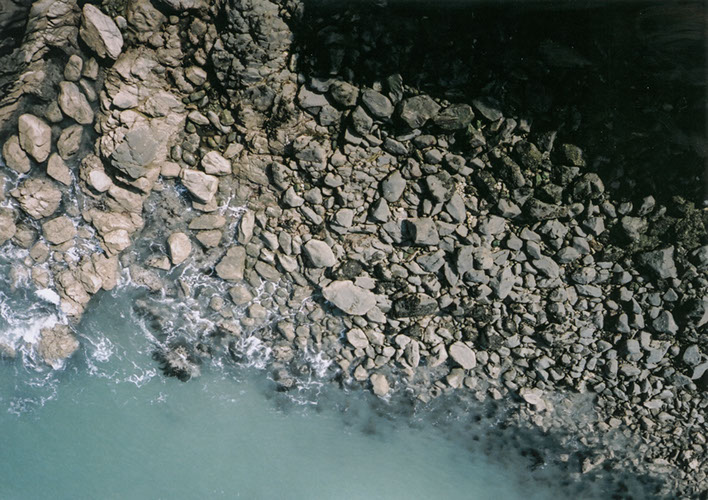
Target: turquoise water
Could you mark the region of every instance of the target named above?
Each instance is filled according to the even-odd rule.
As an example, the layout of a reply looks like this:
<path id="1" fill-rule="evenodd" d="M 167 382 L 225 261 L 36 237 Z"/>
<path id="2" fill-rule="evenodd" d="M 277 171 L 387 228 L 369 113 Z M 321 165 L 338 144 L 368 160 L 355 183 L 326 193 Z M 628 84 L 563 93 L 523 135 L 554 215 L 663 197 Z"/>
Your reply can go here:
<path id="1" fill-rule="evenodd" d="M 0 359 L 0 499 L 192 499 L 215 498 L 279 499 L 497 499 L 604 498 L 602 487 L 593 490 L 567 479 L 567 472 L 545 462 L 532 468 L 508 439 L 496 438 L 489 422 L 470 427 L 471 415 L 454 407 L 412 411 L 400 403 L 380 401 L 365 391 L 344 391 L 315 377 L 288 394 L 275 391 L 268 370 L 247 364 L 237 365 L 225 354 L 203 364 L 201 376 L 185 383 L 163 376 L 152 354 L 160 341 L 133 308 L 147 293 L 126 284 L 109 293 L 99 294 L 78 326 L 81 348 L 61 371 L 52 371 L 35 358 L 31 346 L 41 327 L 59 320 L 50 292 L 36 292 L 26 281 L 12 291 L 9 264 L 22 256 L 0 254 L 0 341 L 12 341 L 18 353 L 14 359 Z M 151 298 L 164 304 L 165 298 Z"/>

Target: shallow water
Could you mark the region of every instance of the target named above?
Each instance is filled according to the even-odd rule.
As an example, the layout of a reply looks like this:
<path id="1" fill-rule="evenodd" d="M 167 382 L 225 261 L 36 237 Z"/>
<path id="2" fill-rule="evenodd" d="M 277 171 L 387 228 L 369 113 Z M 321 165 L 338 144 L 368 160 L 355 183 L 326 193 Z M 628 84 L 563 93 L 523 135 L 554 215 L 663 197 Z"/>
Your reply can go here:
<path id="1" fill-rule="evenodd" d="M 31 345 L 38 337 L 40 328 L 60 320 L 49 292 L 37 292 L 26 283 L 12 291 L 9 264 L 23 255 L 0 255 L 0 340 L 15 345 L 17 358 L 0 360 L 0 499 L 82 498 L 194 498 L 461 499 L 541 499 L 566 497 L 571 493 L 578 498 L 603 498 L 603 488 L 567 482 L 567 471 L 545 463 L 532 469 L 507 440 L 496 438 L 488 421 L 471 427 L 467 413 L 440 407 L 436 410 L 406 411 L 397 403 L 383 403 L 364 391 L 342 391 L 330 383 L 315 379 L 288 393 L 276 392 L 267 370 L 259 369 L 261 358 L 237 367 L 227 356 L 217 356 L 202 367 L 202 376 L 185 383 L 163 376 L 151 355 L 160 342 L 134 309 L 135 301 L 147 294 L 125 283 L 113 292 L 97 295 L 77 329 L 82 347 L 61 371 L 52 371 L 35 358 Z"/>

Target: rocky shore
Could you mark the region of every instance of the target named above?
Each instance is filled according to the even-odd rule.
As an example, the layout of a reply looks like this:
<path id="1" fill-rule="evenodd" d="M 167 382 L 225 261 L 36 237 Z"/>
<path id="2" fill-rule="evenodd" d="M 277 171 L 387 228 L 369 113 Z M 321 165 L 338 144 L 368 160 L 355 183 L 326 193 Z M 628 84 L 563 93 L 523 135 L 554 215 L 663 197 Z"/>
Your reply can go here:
<path id="1" fill-rule="evenodd" d="M 693 24 L 703 5 L 687 4 L 666 13 L 659 8 L 558 12 L 552 23 L 547 12 L 460 8 L 444 10 L 259 0 L 132 0 L 79 5 L 75 0 L 15 2 L 0 14 L 0 28 L 11 35 L 0 46 L 0 141 L 4 166 L 0 172 L 0 245 L 26 249 L 26 258 L 13 267 L 13 277 L 56 292 L 58 307 L 70 324 L 44 329 L 36 350 L 54 368 L 81 347 L 70 331 L 98 292 L 115 288 L 122 272 L 168 302 L 135 304 L 167 339 L 154 356 L 167 373 L 185 380 L 198 375 L 201 362 L 221 349 L 239 361 L 257 342 L 281 391 L 290 390 L 317 365 L 328 367 L 318 375 L 345 386 L 368 388 L 382 398 L 406 397 L 424 403 L 455 390 L 469 398 L 514 401 L 514 418 L 547 431 L 560 431 L 583 446 L 577 475 L 631 470 L 657 479 L 657 496 L 696 497 L 708 489 L 705 410 L 708 405 L 708 253 L 705 178 L 705 85 L 682 55 L 704 50 L 704 32 Z M 207 322 L 204 331 L 180 333 L 170 304 L 188 304 Z M 638 22 L 632 31 L 617 28 L 629 15 Z M 658 16 L 666 20 L 663 31 L 651 31 Z M 620 437 L 630 444 L 621 450 L 611 444 Z M 593 418 L 577 420 L 581 405 Z"/>

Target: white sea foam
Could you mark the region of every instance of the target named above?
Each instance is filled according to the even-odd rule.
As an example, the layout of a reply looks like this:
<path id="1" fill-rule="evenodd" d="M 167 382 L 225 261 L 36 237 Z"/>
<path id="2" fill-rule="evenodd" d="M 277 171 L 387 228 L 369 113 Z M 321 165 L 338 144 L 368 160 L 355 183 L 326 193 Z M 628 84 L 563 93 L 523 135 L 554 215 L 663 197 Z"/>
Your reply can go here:
<path id="1" fill-rule="evenodd" d="M 60 303 L 60 296 L 54 291 L 48 288 L 43 289 L 35 290 L 35 295 L 44 300 L 50 303 L 58 306 Z"/>

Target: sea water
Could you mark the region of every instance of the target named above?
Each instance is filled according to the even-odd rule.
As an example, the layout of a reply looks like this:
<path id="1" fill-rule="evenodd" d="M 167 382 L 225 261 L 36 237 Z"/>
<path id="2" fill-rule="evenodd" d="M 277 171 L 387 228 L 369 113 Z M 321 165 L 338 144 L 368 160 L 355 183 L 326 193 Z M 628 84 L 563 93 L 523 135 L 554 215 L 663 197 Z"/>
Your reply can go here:
<path id="1" fill-rule="evenodd" d="M 11 266 L 24 255 L 0 254 L 0 341 L 15 347 L 15 359 L 0 359 L 0 499 L 192 499 L 217 498 L 278 499 L 496 499 L 604 498 L 602 485 L 583 485 L 567 479 L 567 470 L 524 460 L 508 441 L 496 442 L 488 421 L 471 428 L 467 413 L 440 406 L 435 410 L 401 411 L 394 402 L 380 401 L 365 390 L 343 390 L 328 381 L 311 378 L 292 392 L 277 392 L 262 361 L 235 363 L 224 355 L 204 364 L 201 376 L 185 382 L 163 376 L 152 355 L 159 341 L 133 306 L 149 294 L 124 280 L 116 290 L 97 294 L 76 330 L 82 346 L 61 370 L 52 370 L 38 359 L 33 348 L 41 329 L 61 321 L 52 292 L 34 289 L 27 279 L 12 273 Z"/>

